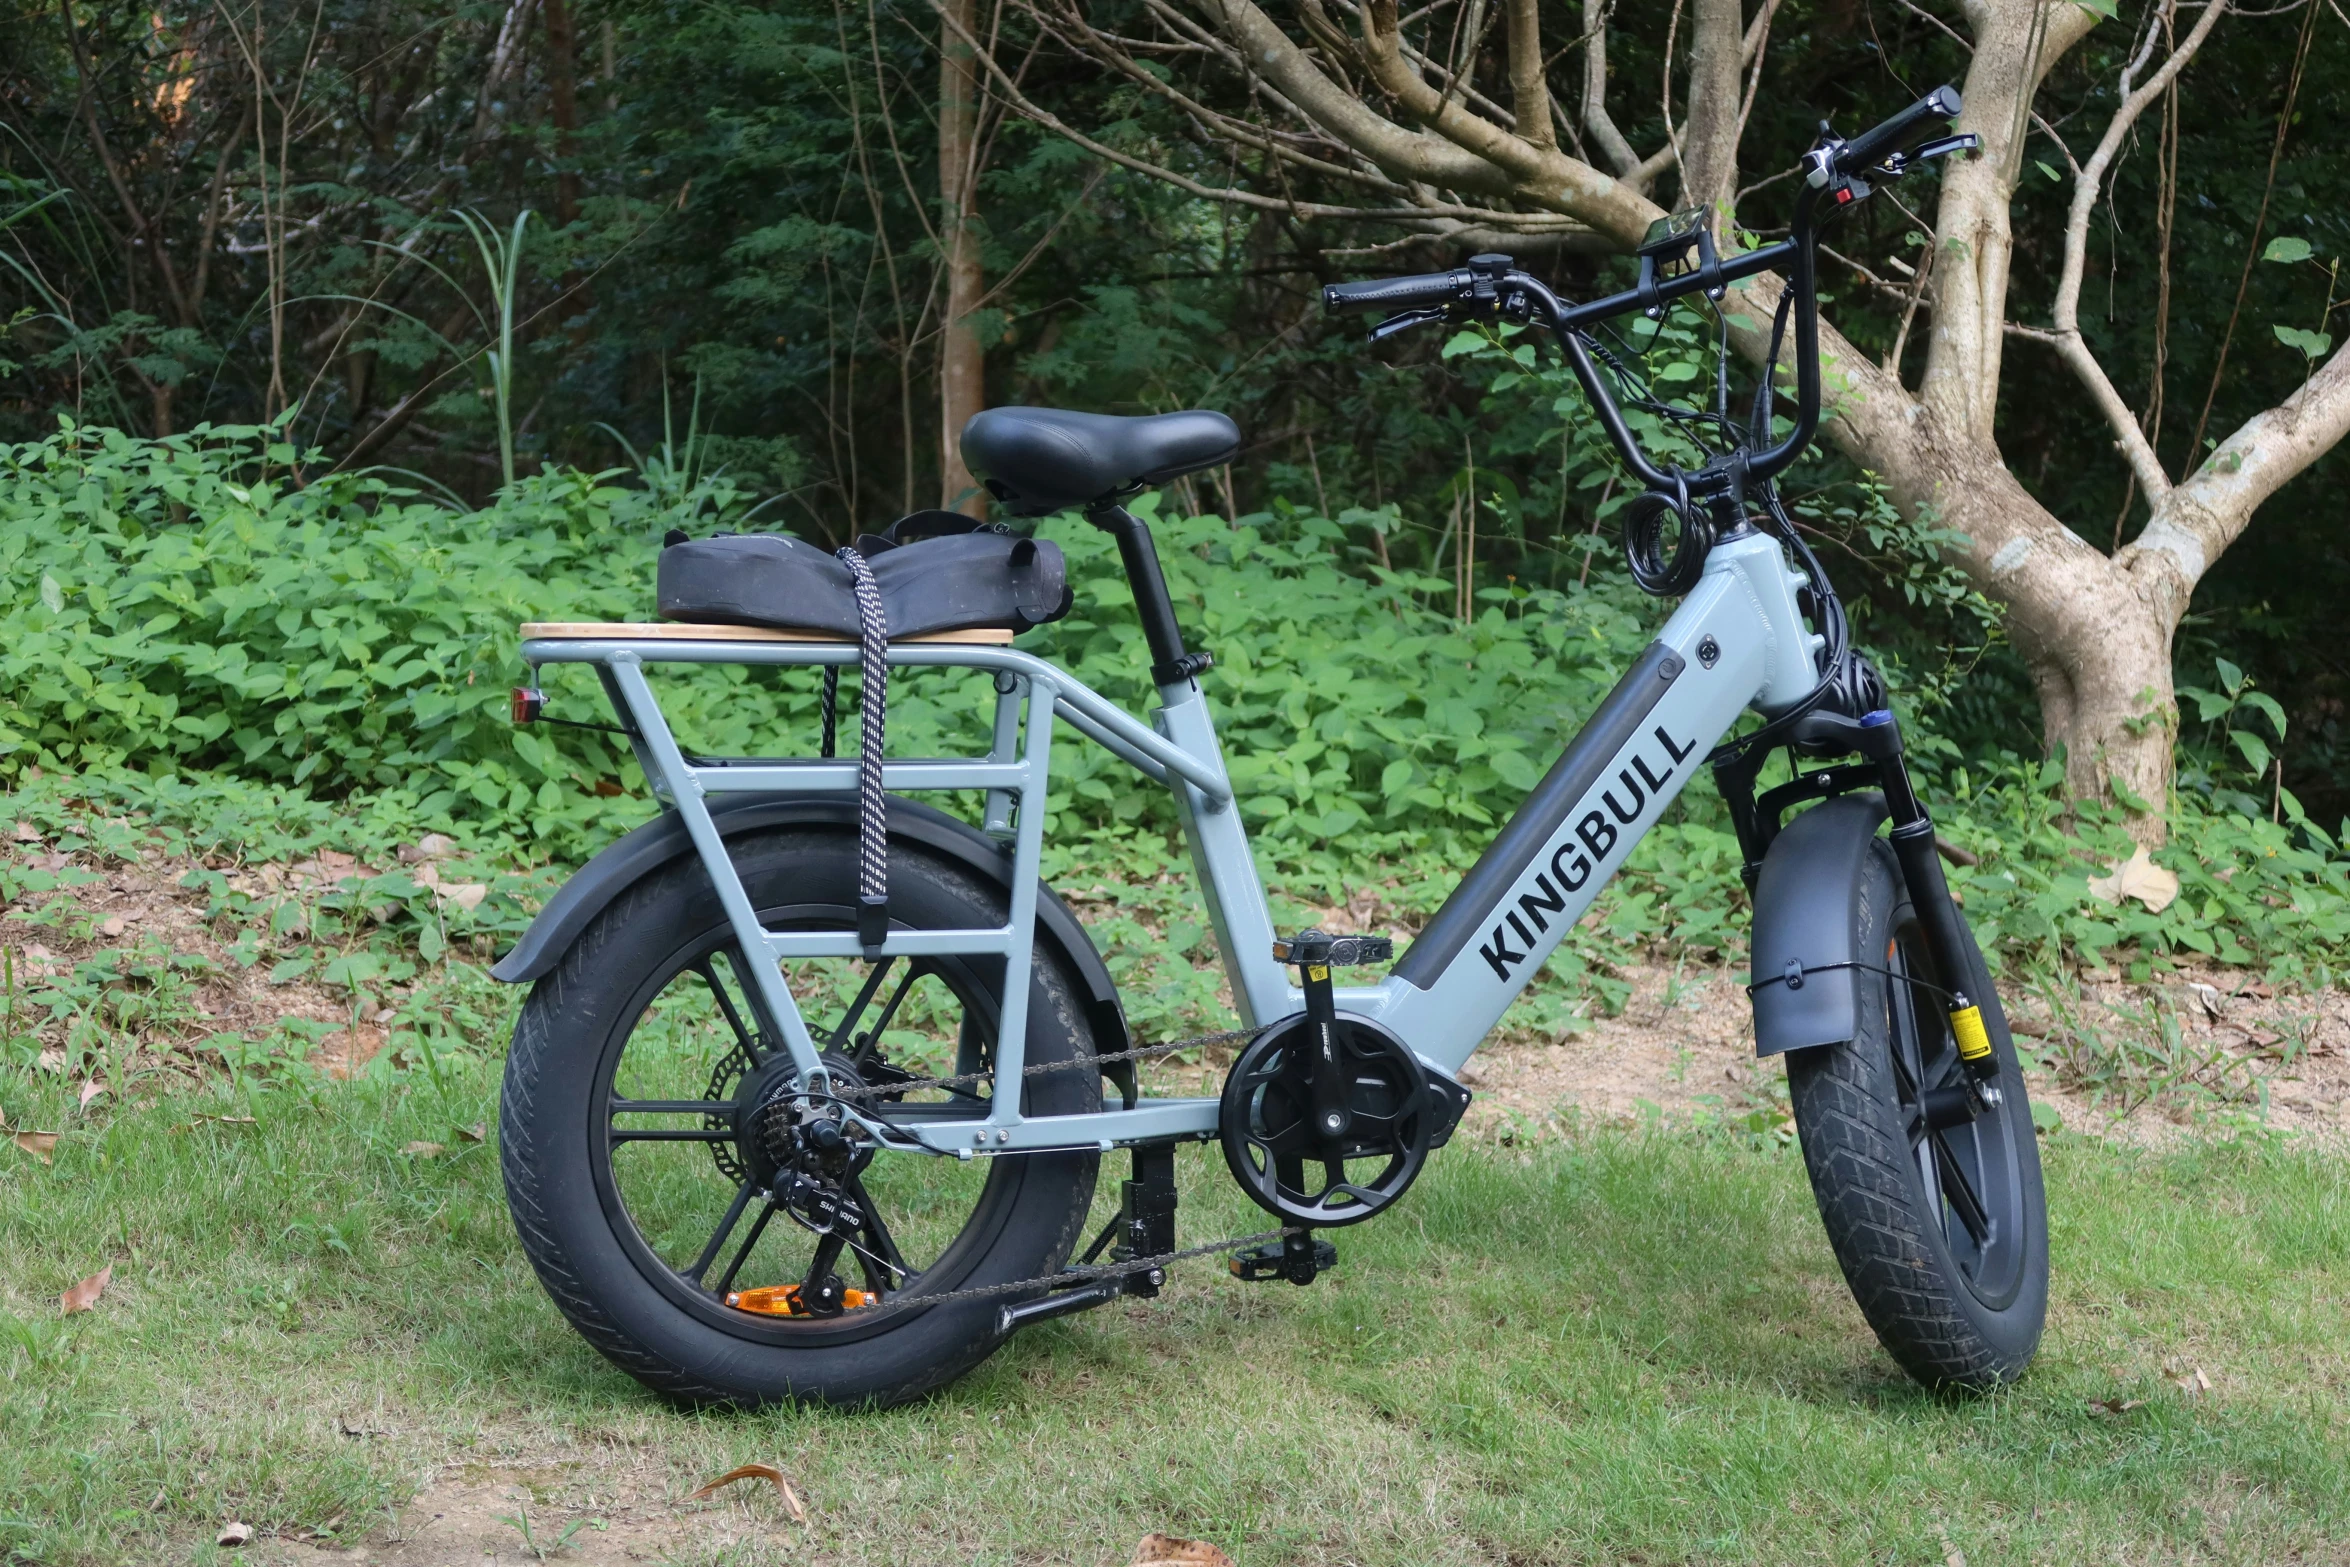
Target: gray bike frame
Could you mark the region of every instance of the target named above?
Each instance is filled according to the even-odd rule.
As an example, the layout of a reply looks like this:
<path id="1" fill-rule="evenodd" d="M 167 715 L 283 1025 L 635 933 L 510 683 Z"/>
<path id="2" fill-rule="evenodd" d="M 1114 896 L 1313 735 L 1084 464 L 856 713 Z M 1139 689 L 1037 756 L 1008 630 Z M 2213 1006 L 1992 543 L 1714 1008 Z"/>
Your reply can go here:
<path id="1" fill-rule="evenodd" d="M 1456 897 L 1419 939 L 1452 947 L 1433 974 L 1409 955 L 1380 985 L 1338 989 L 1338 1007 L 1386 1026 L 1437 1070 L 1458 1071 L 1723 735 L 1749 706 L 1773 714 L 1812 691 L 1820 639 L 1804 625 L 1794 594 L 1805 582 L 1775 540 L 1750 531 L 1721 541 L 1647 655 L 1587 728 L 1621 740 L 1595 754 L 1581 734 L 1530 804 L 1503 832 Z M 1147 727 L 1058 667 L 1010 647 L 904 641 L 889 648 L 892 667 L 958 667 L 992 672 L 997 695 L 992 748 L 984 759 L 887 761 L 883 781 L 890 791 L 986 790 L 985 829 L 1013 842 L 1008 918 L 1000 928 L 889 932 L 885 956 L 1001 956 L 1007 964 L 990 1100 L 890 1105 L 885 1120 L 859 1117 L 882 1146 L 965 1158 L 1215 1135 L 1216 1098 L 1142 1099 L 1132 1107 L 1076 1115 L 1022 1116 L 1017 1088 L 1024 1061 L 1046 794 L 1056 717 L 1172 790 L 1242 1023 L 1253 1028 L 1300 1009 L 1303 997 L 1272 953 L 1275 931 L 1207 704 L 1193 680 L 1166 687 Z M 771 759 L 688 762 L 644 674 L 648 663 L 855 664 L 855 644 L 616 638 L 531 638 L 521 649 L 528 664 L 593 664 L 630 727 L 637 757 L 655 794 L 677 812 L 716 888 L 761 1005 L 810 1086 L 825 1072 L 782 965 L 791 960 L 863 955 L 854 932 L 782 932 L 763 929 L 705 803 L 712 793 L 855 796 L 854 760 Z"/>

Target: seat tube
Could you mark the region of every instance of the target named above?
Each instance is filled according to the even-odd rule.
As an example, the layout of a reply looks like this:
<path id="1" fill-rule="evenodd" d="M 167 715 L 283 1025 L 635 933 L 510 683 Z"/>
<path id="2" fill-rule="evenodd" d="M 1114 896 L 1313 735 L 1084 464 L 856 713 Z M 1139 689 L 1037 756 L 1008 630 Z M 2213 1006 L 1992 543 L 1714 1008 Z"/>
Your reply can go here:
<path id="1" fill-rule="evenodd" d="M 1199 879 L 1200 890 L 1233 990 L 1235 1007 L 1244 1025 L 1252 1028 L 1282 1016 L 1291 1010 L 1288 975 L 1272 958 L 1273 929 L 1263 887 L 1249 844 L 1236 796 L 1217 801 L 1182 779 L 1170 776 L 1169 782 Z M 1193 681 L 1185 680 L 1179 688 L 1161 690 L 1165 704 L 1153 713 L 1155 727 L 1177 746 L 1225 771 L 1219 743 L 1205 699 Z"/>

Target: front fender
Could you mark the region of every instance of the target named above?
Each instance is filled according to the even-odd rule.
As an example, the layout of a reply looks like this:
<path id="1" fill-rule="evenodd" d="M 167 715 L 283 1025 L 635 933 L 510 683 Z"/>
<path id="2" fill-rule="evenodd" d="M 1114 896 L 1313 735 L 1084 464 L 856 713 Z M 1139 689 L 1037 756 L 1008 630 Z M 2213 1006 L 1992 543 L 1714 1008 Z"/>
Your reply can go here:
<path id="1" fill-rule="evenodd" d="M 1773 838 L 1762 865 L 1754 894 L 1751 977 L 1757 1057 L 1850 1040 L 1858 1034 L 1861 972 L 1841 965 L 1884 962 L 1880 954 L 1858 952 L 1861 872 L 1888 812 L 1882 795 L 1873 791 L 1835 797 L 1801 813 Z M 1787 983 L 1791 972 L 1802 976 L 1800 985 Z"/>
<path id="2" fill-rule="evenodd" d="M 490 969 L 491 977 L 514 985 L 530 982 L 553 970 L 586 927 L 627 887 L 671 861 L 695 853 L 691 839 L 674 810 L 669 810 L 623 836 L 581 867 L 541 909 L 519 942 Z M 1079 979 L 1099 1052 L 1114 1053 L 1131 1047 L 1115 983 L 1085 929 L 1054 892 L 1039 883 L 1037 905 L 1040 940 L 1049 943 Z M 1010 891 L 1011 848 L 937 808 L 892 795 L 888 800 L 888 834 L 943 855 Z M 854 802 L 809 796 L 733 795 L 710 802 L 710 813 L 722 838 L 776 826 L 830 826 L 856 831 Z"/>

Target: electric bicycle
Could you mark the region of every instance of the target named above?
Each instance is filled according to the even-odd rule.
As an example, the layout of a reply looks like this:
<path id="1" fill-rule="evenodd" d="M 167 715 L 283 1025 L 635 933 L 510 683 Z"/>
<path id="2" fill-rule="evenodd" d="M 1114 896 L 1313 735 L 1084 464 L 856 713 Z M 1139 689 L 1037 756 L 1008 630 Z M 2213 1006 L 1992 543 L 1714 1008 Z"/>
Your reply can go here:
<path id="1" fill-rule="evenodd" d="M 1011 639 L 1069 608 L 1058 548 L 946 514 L 920 514 L 834 554 L 779 536 L 667 541 L 658 624 L 526 626 L 516 720 L 545 720 L 540 666 L 593 668 L 663 812 L 579 870 L 492 972 L 531 989 L 514 1033 L 501 1108 L 502 1163 L 520 1239 L 552 1300 L 598 1350 L 652 1388 L 685 1402 L 887 1404 L 927 1394 L 980 1362 L 1023 1324 L 1161 1290 L 1172 1264 L 1217 1252 L 1239 1278 L 1310 1284 L 1337 1260 L 1330 1233 L 1393 1207 L 1462 1120 L 1460 1068 L 1702 764 L 1727 800 L 1754 905 L 1750 988 L 1758 1056 L 1785 1056 L 1793 1115 L 1822 1218 L 1857 1302 L 1892 1357 L 1928 1386 L 1983 1389 L 2020 1376 L 2038 1346 L 2049 1279 L 2044 1196 L 2026 1090 L 1992 978 L 1946 885 L 1882 678 L 1855 650 L 1836 592 L 1773 484 L 1813 439 L 1822 403 L 1814 257 L 1820 224 L 1920 162 L 1970 148 L 1947 87 L 1850 142 L 1826 134 L 1808 156 L 1788 238 L 1725 257 L 1698 213 L 1661 219 L 1640 247 L 1634 288 L 1576 305 L 1498 254 L 1441 273 L 1328 286 L 1331 311 L 1391 310 L 1370 339 L 1437 322 L 1513 322 L 1548 332 L 1642 494 L 1626 511 L 1625 557 L 1639 586 L 1679 606 L 1400 958 L 1387 938 L 1275 931 L 1206 697 L 1133 494 L 1233 458 L 1239 432 L 1215 412 L 1118 419 L 1052 409 L 991 409 L 962 434 L 967 463 L 1015 517 L 1075 511 L 1114 538 L 1132 586 L 1160 703 L 1145 724 Z M 1170 790 L 1240 1020 L 1220 1095 L 1143 1094 L 1137 1065 L 1201 1041 L 1139 1042 L 1087 931 L 1039 876 L 1048 783 L 1060 725 Z M 1765 272 L 1784 279 L 1752 408 L 1733 418 L 1723 355 L 1711 408 L 1665 403 L 1601 334 L 1611 320 L 1710 306 Z M 666 720 L 647 670 L 695 663 L 819 670 L 825 689 L 819 754 L 734 758 L 689 755 Z M 993 725 L 984 755 L 887 757 L 887 680 L 906 669 L 971 670 L 992 682 Z M 1178 1233 L 1174 1149 L 1211 1141 L 1269 1227 L 1199 1245 Z M 1130 1157 L 1117 1215 L 1080 1251 L 1103 1155 Z M 1667 416 L 1702 462 L 1666 462 L 1634 436 L 1627 406 Z M 838 725 L 842 675 L 856 673 L 855 755 Z M 922 791 L 963 791 L 976 823 L 913 799 Z M 1757 793 L 1765 761 L 1784 750 L 1793 779 Z M 1792 395 L 1776 384 L 1791 332 Z"/>

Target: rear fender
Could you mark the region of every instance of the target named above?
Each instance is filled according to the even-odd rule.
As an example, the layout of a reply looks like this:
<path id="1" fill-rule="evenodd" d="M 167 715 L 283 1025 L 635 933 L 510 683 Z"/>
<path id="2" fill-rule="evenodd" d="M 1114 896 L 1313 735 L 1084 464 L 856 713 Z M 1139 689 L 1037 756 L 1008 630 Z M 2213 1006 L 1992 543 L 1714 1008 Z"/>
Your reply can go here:
<path id="1" fill-rule="evenodd" d="M 681 820 L 673 810 L 625 834 L 577 871 L 541 909 L 520 941 L 489 970 L 493 978 L 512 984 L 528 983 L 552 971 L 588 925 L 626 888 L 674 860 L 696 852 Z M 1039 936 L 1078 979 L 1099 1053 L 1115 1053 L 1131 1047 L 1114 980 L 1086 931 L 1056 894 L 1040 883 L 1037 900 Z M 935 807 L 895 796 L 888 798 L 890 836 L 930 850 L 1010 891 L 1011 848 Z M 802 796 L 745 795 L 711 801 L 709 811 L 722 838 L 779 826 L 827 826 L 854 833 L 857 815 L 852 801 Z"/>
<path id="2" fill-rule="evenodd" d="M 1858 906 L 1865 857 L 1876 850 L 1878 828 L 1889 815 L 1882 795 L 1873 791 L 1835 797 L 1799 814 L 1773 839 L 1762 864 L 1754 895 L 1751 981 L 1758 1057 L 1847 1041 L 1858 1035 L 1862 972 L 1849 966 L 1858 962 L 1882 966 L 1883 956 L 1855 950 L 1862 923 Z"/>

